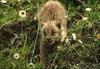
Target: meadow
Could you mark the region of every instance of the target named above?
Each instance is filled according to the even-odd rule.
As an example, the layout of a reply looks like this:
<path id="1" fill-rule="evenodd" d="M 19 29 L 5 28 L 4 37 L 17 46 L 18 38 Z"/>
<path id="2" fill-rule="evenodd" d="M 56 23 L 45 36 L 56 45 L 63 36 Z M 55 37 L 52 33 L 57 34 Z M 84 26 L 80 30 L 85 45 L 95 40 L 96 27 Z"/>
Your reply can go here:
<path id="1" fill-rule="evenodd" d="M 67 25 L 68 38 L 64 41 L 66 42 L 57 42 L 53 44 L 51 44 L 47 42 L 46 45 L 47 51 L 46 53 L 48 54 L 46 58 L 47 58 L 46 69 L 100 69 L 100 1 L 98 0 L 59 0 L 65 7 L 68 15 L 66 15 Z M 40 33 L 38 29 L 38 22 L 35 17 L 37 13 L 37 12 L 44 3 L 48 1 L 46 0 L 0 0 L 0 69 L 42 69 L 40 64 L 39 63 L 39 51 L 40 37 Z"/>

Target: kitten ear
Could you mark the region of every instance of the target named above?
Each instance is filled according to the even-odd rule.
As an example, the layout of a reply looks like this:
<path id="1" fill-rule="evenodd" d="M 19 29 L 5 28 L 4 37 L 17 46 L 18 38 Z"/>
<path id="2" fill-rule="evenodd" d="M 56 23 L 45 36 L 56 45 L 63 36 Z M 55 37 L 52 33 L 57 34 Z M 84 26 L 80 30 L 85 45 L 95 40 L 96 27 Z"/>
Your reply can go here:
<path id="1" fill-rule="evenodd" d="M 58 20 L 56 25 L 60 30 L 61 28 L 61 24 Z"/>

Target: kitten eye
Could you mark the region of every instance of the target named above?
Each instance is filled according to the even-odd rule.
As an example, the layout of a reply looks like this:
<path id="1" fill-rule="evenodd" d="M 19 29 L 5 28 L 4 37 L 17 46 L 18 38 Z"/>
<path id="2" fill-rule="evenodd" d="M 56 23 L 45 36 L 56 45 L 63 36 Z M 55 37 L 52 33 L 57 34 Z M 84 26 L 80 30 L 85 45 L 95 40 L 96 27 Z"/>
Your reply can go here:
<path id="1" fill-rule="evenodd" d="M 58 24 L 56 25 L 60 30 L 61 26 L 61 25 L 58 21 Z"/>
<path id="2" fill-rule="evenodd" d="M 47 34 L 45 30 L 43 30 L 44 35 L 46 36 Z"/>

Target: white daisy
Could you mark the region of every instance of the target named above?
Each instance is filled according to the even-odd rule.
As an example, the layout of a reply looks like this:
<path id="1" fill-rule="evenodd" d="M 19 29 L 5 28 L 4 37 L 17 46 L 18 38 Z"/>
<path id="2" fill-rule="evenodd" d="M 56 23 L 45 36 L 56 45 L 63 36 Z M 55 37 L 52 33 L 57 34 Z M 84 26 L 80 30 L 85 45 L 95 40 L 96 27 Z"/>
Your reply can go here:
<path id="1" fill-rule="evenodd" d="M 72 36 L 75 41 L 77 37 L 75 33 L 72 33 Z"/>
<path id="2" fill-rule="evenodd" d="M 16 53 L 12 56 L 16 59 L 19 59 L 20 56 L 19 53 Z"/>
<path id="3" fill-rule="evenodd" d="M 5 0 L 1 0 L 2 3 L 7 3 L 7 1 Z"/>
<path id="4" fill-rule="evenodd" d="M 19 12 L 19 16 L 23 18 L 26 17 L 26 11 L 24 10 L 20 10 Z"/>
<path id="5" fill-rule="evenodd" d="M 31 62 L 26 66 L 33 68 L 35 68 L 35 64 Z"/>
<path id="6" fill-rule="evenodd" d="M 86 17 L 81 18 L 84 20 L 88 20 L 88 18 Z"/>
<path id="7" fill-rule="evenodd" d="M 22 0 L 17 0 L 19 2 Z"/>
<path id="8" fill-rule="evenodd" d="M 87 11 L 91 11 L 93 9 L 89 8 L 84 9 Z"/>
<path id="9" fill-rule="evenodd" d="M 84 43 L 79 39 L 79 41 L 82 45 Z"/>

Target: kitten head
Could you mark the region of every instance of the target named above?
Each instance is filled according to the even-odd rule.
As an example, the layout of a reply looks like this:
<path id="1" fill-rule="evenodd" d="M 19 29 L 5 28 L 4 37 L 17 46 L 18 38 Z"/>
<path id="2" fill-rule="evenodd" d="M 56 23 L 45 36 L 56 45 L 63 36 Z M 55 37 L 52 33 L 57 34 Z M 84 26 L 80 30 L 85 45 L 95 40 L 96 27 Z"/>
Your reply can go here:
<path id="1" fill-rule="evenodd" d="M 49 21 L 42 23 L 42 30 L 46 38 L 51 40 L 55 40 L 59 39 L 60 35 L 60 27 L 58 26 L 58 22 L 56 21 Z"/>

